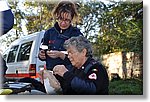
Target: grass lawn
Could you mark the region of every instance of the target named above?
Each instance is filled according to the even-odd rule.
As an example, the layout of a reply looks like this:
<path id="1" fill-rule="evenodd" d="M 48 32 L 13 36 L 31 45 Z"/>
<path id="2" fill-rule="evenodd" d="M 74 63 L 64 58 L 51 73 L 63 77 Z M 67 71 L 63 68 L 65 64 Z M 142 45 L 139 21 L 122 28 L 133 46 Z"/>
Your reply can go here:
<path id="1" fill-rule="evenodd" d="M 109 94 L 112 95 L 143 95 L 143 81 L 135 79 L 125 79 L 127 80 L 110 81 L 109 86 Z"/>

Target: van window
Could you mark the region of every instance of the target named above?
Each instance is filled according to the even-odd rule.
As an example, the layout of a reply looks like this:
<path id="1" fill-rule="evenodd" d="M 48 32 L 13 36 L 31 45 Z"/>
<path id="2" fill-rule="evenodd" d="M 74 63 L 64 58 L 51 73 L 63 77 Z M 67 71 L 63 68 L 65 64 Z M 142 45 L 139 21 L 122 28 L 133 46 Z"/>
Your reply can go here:
<path id="1" fill-rule="evenodd" d="M 15 61 L 15 58 L 17 53 L 18 47 L 19 45 L 15 46 L 14 46 L 10 49 L 7 60 L 7 63 L 10 63 Z"/>
<path id="2" fill-rule="evenodd" d="M 32 44 L 33 41 L 32 41 L 25 43 L 21 45 L 18 55 L 17 61 L 22 61 L 29 60 L 30 53 Z"/>
<path id="3" fill-rule="evenodd" d="M 9 49 L 6 49 L 3 54 L 3 57 L 6 62 L 7 58 L 7 57 L 9 53 Z"/>

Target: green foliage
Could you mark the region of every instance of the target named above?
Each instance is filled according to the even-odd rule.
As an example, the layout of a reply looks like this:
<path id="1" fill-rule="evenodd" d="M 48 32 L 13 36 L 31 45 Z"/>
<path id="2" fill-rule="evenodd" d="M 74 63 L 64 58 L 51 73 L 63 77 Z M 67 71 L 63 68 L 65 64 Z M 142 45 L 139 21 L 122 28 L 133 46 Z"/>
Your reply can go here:
<path id="1" fill-rule="evenodd" d="M 103 14 L 107 9 L 106 5 L 102 2 L 92 1 L 87 1 L 86 3 L 83 1 L 81 1 L 78 3 L 79 7 L 78 11 L 79 13 L 80 19 L 80 23 L 79 25 L 83 32 L 86 38 L 87 37 L 91 37 L 91 40 L 94 38 L 90 36 L 92 36 L 92 33 L 94 33 L 94 37 L 96 33 L 97 33 L 100 26 L 98 22 L 100 20 L 103 15 Z"/>
<path id="2" fill-rule="evenodd" d="M 102 43 L 101 46 L 101 51 L 99 52 L 103 52 L 101 54 L 113 52 L 120 51 L 126 51 L 135 52 L 141 54 L 142 54 L 143 37 L 142 29 L 143 31 L 143 21 L 142 23 L 143 18 L 141 14 L 137 12 L 142 11 L 143 13 L 142 8 L 142 3 L 135 3 L 129 2 L 127 3 L 123 2 L 119 2 L 109 6 L 111 9 L 109 8 L 109 11 L 105 12 L 101 19 L 103 19 L 104 20 L 99 20 L 99 24 L 101 25 L 98 37 L 97 36 L 96 42 L 98 42 Z M 134 16 L 136 15 L 141 15 L 140 17 Z M 96 43 L 93 44 L 97 45 Z"/>
<path id="3" fill-rule="evenodd" d="M 13 28 L 16 30 L 15 35 L 16 35 L 16 39 L 19 38 L 20 35 L 22 34 L 21 21 L 22 20 L 24 19 L 25 13 L 21 11 L 18 7 L 18 5 L 19 1 L 10 1 L 9 3 L 12 5 L 11 8 L 14 13 L 14 15 L 15 19 L 14 17 L 15 20 Z"/>
<path id="4" fill-rule="evenodd" d="M 128 79 L 126 80 L 112 81 L 110 82 L 109 89 L 109 94 L 112 95 L 142 95 L 143 93 L 143 82 L 138 80 L 132 79 Z"/>
<path id="5" fill-rule="evenodd" d="M 55 4 L 52 2 L 39 2 L 35 1 L 37 2 L 25 2 L 25 4 L 28 10 L 31 12 L 34 10 L 35 10 L 35 8 L 37 8 L 36 11 L 37 9 L 37 13 L 36 14 L 28 15 L 26 17 L 28 21 L 27 28 L 29 32 L 29 33 L 38 32 L 36 31 L 46 30 L 51 27 L 52 27 L 54 23 L 53 18 L 51 13 L 53 8 L 54 8 Z"/>

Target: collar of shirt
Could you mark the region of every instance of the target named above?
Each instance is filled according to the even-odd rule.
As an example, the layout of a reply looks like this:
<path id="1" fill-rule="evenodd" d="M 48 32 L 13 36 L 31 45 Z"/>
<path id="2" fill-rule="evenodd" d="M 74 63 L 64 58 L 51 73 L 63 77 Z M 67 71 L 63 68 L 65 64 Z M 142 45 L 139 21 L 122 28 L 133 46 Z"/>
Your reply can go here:
<path id="1" fill-rule="evenodd" d="M 82 69 L 86 68 L 86 67 L 90 62 L 92 58 L 90 56 L 85 63 L 84 63 L 80 69 Z"/>
<path id="2" fill-rule="evenodd" d="M 61 34 L 65 32 L 65 31 L 71 27 L 70 25 L 69 28 L 62 30 L 59 26 L 57 21 L 54 26 L 57 31 Z"/>

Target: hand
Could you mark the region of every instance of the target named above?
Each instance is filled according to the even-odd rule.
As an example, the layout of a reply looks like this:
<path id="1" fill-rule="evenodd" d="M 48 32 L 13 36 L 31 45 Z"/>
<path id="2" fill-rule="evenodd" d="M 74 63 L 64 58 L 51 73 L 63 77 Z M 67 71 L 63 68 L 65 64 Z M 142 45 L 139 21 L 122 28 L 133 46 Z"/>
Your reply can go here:
<path id="1" fill-rule="evenodd" d="M 40 81 L 43 85 L 44 78 L 43 77 L 44 70 L 40 70 L 39 75 Z"/>
<path id="2" fill-rule="evenodd" d="M 59 51 L 54 50 L 52 51 L 53 50 L 49 51 L 49 49 L 46 53 L 49 57 L 53 58 L 57 58 L 61 57 L 59 58 L 64 59 L 65 58 L 65 54 Z"/>
<path id="3" fill-rule="evenodd" d="M 44 83 L 43 84 L 44 80 L 44 79 L 48 78 L 49 80 L 50 85 L 57 90 L 60 89 L 60 84 L 53 74 L 53 73 L 47 70 L 41 70 L 39 74 L 40 76 L 40 80 L 43 85 Z"/>
<path id="4" fill-rule="evenodd" d="M 63 77 L 64 73 L 68 71 L 68 69 L 63 65 L 56 65 L 53 69 L 54 74 L 58 74 L 59 76 Z"/>
<path id="5" fill-rule="evenodd" d="M 44 79 L 46 79 L 48 76 L 48 71 L 43 69 L 44 70 L 40 70 L 39 75 L 40 80 L 43 85 Z"/>
<path id="6" fill-rule="evenodd" d="M 45 51 L 44 50 L 40 50 L 39 55 L 38 55 L 40 59 L 44 59 L 42 60 L 46 59 Z"/>

